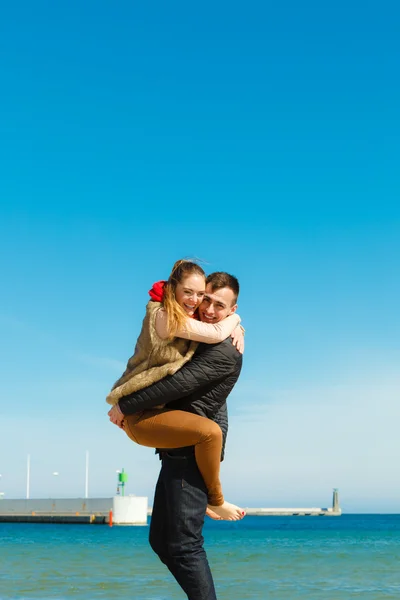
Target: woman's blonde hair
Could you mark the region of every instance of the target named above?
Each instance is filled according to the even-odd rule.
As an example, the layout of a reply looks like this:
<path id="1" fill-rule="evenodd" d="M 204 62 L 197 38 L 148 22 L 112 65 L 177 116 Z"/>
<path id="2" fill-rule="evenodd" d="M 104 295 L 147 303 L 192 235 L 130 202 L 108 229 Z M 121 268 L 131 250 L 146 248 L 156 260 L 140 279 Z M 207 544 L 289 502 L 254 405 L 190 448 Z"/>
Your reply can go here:
<path id="1" fill-rule="evenodd" d="M 194 274 L 206 277 L 204 270 L 196 263 L 183 259 L 177 261 L 174 265 L 168 280 L 165 285 L 164 290 L 164 297 L 162 303 L 163 307 L 166 311 L 167 315 L 167 326 L 170 339 L 174 336 L 179 329 L 182 328 L 188 316 L 176 300 L 176 288 L 178 283 L 182 283 L 183 279 Z"/>

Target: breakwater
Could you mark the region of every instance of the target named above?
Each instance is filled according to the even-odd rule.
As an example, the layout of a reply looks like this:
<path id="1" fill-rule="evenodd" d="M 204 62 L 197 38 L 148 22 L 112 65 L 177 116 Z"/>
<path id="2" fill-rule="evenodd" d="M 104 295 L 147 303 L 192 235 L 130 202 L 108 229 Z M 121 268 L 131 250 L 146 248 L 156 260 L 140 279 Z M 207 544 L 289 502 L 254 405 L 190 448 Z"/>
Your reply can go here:
<path id="1" fill-rule="evenodd" d="M 110 520 L 114 525 L 143 525 L 147 523 L 148 497 L 128 496 L 115 496 L 111 498 L 96 498 L 46 499 L 9 499 L 0 501 L 0 522 L 52 523 L 110 524 Z"/>

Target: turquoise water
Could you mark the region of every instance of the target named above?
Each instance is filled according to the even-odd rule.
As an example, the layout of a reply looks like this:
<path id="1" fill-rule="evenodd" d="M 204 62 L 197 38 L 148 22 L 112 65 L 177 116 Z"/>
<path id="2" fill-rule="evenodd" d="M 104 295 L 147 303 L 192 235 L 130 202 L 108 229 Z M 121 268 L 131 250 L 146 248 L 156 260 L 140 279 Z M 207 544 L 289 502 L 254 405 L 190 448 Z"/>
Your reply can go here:
<path id="1" fill-rule="evenodd" d="M 216 583 L 219 600 L 271 599 L 276 600 L 349 600 L 355 598 L 362 600 L 400 600 L 400 515 L 346 515 L 339 518 L 303 517 L 247 517 L 240 523 L 218 523 L 208 520 L 205 529 L 206 546 Z M 148 527 L 115 527 L 88 525 L 0 524 L 0 598 L 19 600 L 42 599 L 63 600 L 69 598 L 90 600 L 103 599 L 136 600 L 185 600 L 185 596 L 164 567 L 153 554 L 147 542 Z"/>

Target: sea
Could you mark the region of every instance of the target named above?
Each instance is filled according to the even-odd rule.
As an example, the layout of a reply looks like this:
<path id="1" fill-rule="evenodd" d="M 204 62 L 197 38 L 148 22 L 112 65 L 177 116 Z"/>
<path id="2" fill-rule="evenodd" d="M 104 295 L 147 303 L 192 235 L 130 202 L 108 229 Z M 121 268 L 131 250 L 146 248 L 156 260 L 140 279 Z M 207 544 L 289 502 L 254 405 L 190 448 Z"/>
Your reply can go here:
<path id="1" fill-rule="evenodd" d="M 349 600 L 355 598 L 363 600 L 400 600 L 400 515 L 344 515 L 340 517 L 248 517 L 237 523 L 207 521 L 204 529 L 205 543 L 215 581 L 218 600 Z M 148 527 L 91 525 L 21 524 L 0 524 L 0 598 L 20 600 L 42 599 L 63 600 L 67 599 L 86 600 L 108 599 L 129 600 L 184 600 L 186 596 L 164 566 L 152 552 L 148 544 Z"/>

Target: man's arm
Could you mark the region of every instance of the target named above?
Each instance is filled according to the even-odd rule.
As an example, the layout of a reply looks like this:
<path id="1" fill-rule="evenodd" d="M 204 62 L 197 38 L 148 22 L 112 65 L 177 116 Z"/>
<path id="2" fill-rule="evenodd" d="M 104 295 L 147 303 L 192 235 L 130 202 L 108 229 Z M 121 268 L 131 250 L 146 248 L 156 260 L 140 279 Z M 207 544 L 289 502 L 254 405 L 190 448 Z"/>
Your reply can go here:
<path id="1" fill-rule="evenodd" d="M 221 382 L 212 384 L 200 392 L 170 403 L 167 408 L 174 410 L 182 410 L 194 413 L 207 418 L 212 419 L 226 402 L 226 399 L 235 385 L 240 375 L 241 366 L 238 365 L 234 372 L 226 377 Z"/>
<path id="2" fill-rule="evenodd" d="M 176 373 L 165 378 L 144 389 L 124 397 L 119 402 L 119 408 L 125 416 L 153 408 L 161 404 L 165 404 L 187 396 L 213 383 L 217 383 L 235 371 L 237 358 L 236 351 L 227 353 L 222 343 L 208 346 L 200 353 L 196 353 L 191 361 L 187 363 Z"/>

